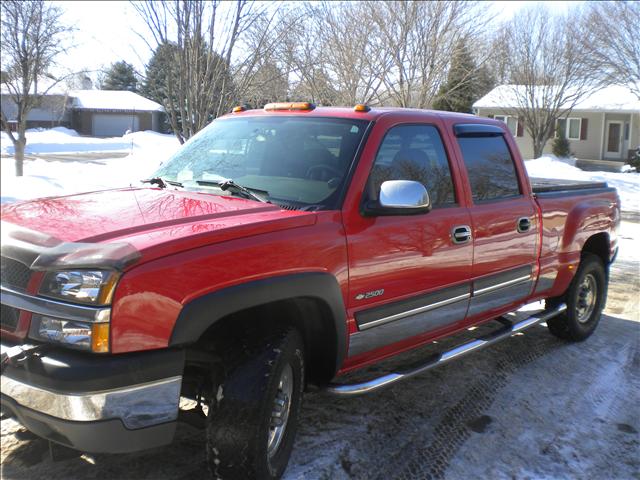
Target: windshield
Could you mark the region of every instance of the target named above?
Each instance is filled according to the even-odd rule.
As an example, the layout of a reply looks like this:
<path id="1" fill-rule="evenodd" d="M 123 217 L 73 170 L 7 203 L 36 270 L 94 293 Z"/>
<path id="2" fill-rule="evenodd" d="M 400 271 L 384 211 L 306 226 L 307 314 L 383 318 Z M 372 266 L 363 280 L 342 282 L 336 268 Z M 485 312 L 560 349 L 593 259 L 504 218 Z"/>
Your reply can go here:
<path id="1" fill-rule="evenodd" d="M 192 138 L 154 174 L 164 179 L 182 183 L 185 187 L 215 192 L 217 183 L 229 180 L 250 190 L 257 191 L 272 202 L 291 207 L 335 208 L 336 202 L 368 123 L 362 120 L 290 116 L 227 118 L 215 121 Z"/>

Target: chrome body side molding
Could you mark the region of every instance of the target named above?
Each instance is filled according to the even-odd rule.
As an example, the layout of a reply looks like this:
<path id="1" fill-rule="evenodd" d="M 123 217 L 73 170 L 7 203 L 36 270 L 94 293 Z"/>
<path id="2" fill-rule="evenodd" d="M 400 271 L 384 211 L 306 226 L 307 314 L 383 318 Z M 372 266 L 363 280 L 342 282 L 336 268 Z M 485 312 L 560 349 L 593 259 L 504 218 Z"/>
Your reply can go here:
<path id="1" fill-rule="evenodd" d="M 368 322 L 360 325 L 360 330 L 366 330 L 370 328 L 407 317 L 432 310 L 441 307 L 452 304 L 461 300 L 470 298 L 470 293 L 467 293 L 460 295 L 426 305 L 399 313 Z"/>

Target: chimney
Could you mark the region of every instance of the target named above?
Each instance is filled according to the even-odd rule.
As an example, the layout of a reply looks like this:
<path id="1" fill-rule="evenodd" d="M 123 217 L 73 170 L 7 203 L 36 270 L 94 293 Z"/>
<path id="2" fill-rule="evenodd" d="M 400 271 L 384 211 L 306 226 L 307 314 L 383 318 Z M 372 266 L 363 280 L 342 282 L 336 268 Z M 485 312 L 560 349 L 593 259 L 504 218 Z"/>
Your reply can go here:
<path id="1" fill-rule="evenodd" d="M 81 80 L 82 89 L 85 90 L 89 90 L 93 89 L 93 83 L 91 79 L 87 76 L 83 76 Z"/>

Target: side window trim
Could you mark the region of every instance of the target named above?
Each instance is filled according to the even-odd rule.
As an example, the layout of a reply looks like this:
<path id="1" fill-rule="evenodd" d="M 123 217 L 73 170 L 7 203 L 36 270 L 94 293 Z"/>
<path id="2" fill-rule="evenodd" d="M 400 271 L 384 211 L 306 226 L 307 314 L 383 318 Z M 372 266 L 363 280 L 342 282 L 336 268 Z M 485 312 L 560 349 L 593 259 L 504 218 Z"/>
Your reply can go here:
<path id="1" fill-rule="evenodd" d="M 452 186 L 452 193 L 454 198 L 453 202 L 442 204 L 435 204 L 432 209 L 459 207 L 462 205 L 458 189 L 460 182 L 459 174 L 455 169 L 453 161 L 454 155 L 444 138 L 442 129 L 436 123 L 408 122 L 406 123 L 398 123 L 388 128 L 380 142 L 375 153 L 373 163 L 365 184 L 365 190 L 362 199 L 363 203 L 369 200 L 368 193 L 371 187 L 373 169 L 375 168 L 376 162 L 389 133 L 397 128 L 406 127 L 432 127 L 436 132 L 444 153 Z"/>
<path id="2" fill-rule="evenodd" d="M 505 131 L 498 127 L 493 125 L 476 123 L 474 124 L 453 124 L 453 131 L 461 161 L 461 167 L 465 169 L 470 196 L 471 205 L 489 204 L 497 202 L 509 201 L 525 197 L 526 188 L 523 184 L 520 172 L 518 166 L 515 161 L 515 156 L 511 146 L 505 135 Z M 519 194 L 507 195 L 493 198 L 481 199 L 475 198 L 473 186 L 471 179 L 470 173 L 460 140 L 471 138 L 494 138 L 501 137 L 510 158 Z"/>

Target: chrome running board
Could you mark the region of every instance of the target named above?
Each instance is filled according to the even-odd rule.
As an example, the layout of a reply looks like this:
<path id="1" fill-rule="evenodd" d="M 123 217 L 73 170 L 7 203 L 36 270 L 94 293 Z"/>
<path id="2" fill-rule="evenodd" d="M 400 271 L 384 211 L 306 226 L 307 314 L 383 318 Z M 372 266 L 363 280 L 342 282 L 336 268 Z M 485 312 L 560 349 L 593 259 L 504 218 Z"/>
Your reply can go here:
<path id="1" fill-rule="evenodd" d="M 372 392 L 420 374 L 426 371 L 503 340 L 538 323 L 546 321 L 564 312 L 568 307 L 563 303 L 552 309 L 546 310 L 515 323 L 503 316 L 497 319 L 506 326 L 486 335 L 439 354 L 432 356 L 423 364 L 405 371 L 390 373 L 378 378 L 364 382 L 351 384 L 329 384 L 324 391 L 337 396 L 354 396 Z"/>

